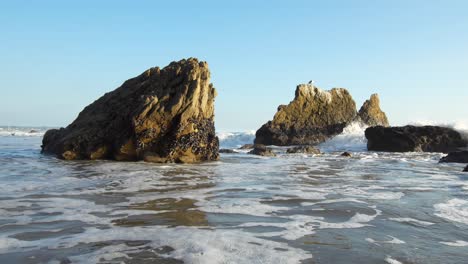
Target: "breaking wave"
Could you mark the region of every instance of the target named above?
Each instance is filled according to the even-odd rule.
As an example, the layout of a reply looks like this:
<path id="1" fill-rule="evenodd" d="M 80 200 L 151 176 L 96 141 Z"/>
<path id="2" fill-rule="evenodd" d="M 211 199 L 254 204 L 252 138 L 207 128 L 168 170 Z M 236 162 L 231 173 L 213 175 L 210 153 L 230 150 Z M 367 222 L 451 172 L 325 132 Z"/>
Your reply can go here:
<path id="1" fill-rule="evenodd" d="M 219 139 L 221 148 L 238 148 L 245 144 L 252 144 L 254 140 L 255 136 L 255 131 L 249 131 L 247 132 L 218 132 L 217 135 Z"/>
<path id="2" fill-rule="evenodd" d="M 367 140 L 365 137 L 365 130 L 368 127 L 360 122 L 353 122 L 344 129 L 342 133 L 319 145 L 319 149 L 323 152 L 345 151 L 360 152 L 367 151 Z"/>
<path id="3" fill-rule="evenodd" d="M 0 127 L 0 137 L 8 137 L 12 136 L 27 137 L 42 137 L 47 130 L 48 129 L 50 128 L 45 127 L 18 127 L 14 126 L 16 127 Z"/>

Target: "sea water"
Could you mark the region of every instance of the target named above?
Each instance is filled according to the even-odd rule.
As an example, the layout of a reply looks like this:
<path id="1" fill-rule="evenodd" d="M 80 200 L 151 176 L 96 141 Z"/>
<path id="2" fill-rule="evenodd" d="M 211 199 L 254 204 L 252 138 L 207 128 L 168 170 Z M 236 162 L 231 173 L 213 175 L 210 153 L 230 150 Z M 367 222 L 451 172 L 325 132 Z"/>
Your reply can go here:
<path id="1" fill-rule="evenodd" d="M 0 128 L 0 263 L 392 263 L 468 263 L 468 174 L 461 172 L 464 164 L 439 164 L 442 153 L 383 153 L 366 151 L 366 141 L 363 134 L 364 128 L 354 123 L 342 134 L 319 146 L 324 155 L 286 154 L 284 148 L 275 148 L 280 154 L 276 157 L 263 157 L 250 155 L 239 149 L 237 154 L 222 154 L 219 161 L 193 165 L 103 161 L 65 161 L 40 154 L 40 147 L 44 128 Z M 249 133 L 220 133 L 221 147 L 234 149 L 253 140 L 255 134 Z M 342 151 L 352 151 L 352 158 L 340 157 Z"/>

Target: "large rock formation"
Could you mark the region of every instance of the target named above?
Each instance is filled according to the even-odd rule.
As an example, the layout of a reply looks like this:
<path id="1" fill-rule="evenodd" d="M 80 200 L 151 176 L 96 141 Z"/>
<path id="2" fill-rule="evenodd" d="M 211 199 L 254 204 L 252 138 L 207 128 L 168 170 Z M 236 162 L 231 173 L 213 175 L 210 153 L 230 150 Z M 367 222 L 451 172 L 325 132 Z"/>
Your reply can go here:
<path id="1" fill-rule="evenodd" d="M 358 113 L 358 118 L 364 123 L 370 126 L 383 126 L 388 127 L 389 123 L 385 113 L 381 110 L 380 106 L 380 102 L 378 94 L 372 94 L 369 100 L 366 100 L 363 105 L 360 109 Z"/>
<path id="2" fill-rule="evenodd" d="M 290 154 L 294 154 L 298 153 L 305 154 L 321 154 L 320 150 L 312 146 L 306 145 L 302 145 L 300 146 L 295 147 L 291 148 L 288 148 L 286 152 Z"/>
<path id="3" fill-rule="evenodd" d="M 260 144 L 256 144 L 253 149 L 249 152 L 247 153 L 249 154 L 262 156 L 275 157 L 276 155 L 276 154 L 271 148 L 267 148 L 266 146 Z"/>
<path id="4" fill-rule="evenodd" d="M 259 144 L 285 146 L 286 145 L 315 145 L 343 132 L 344 128 L 353 121 L 362 121 L 365 123 L 374 124 L 389 125 L 385 114 L 380 110 L 378 95 L 373 95 L 362 107 L 358 115 L 355 102 L 350 94 L 346 89 L 340 88 L 335 88 L 329 91 L 324 91 L 311 84 L 302 84 L 297 86 L 294 100 L 287 105 L 278 106 L 278 110 L 273 119 L 262 126 L 256 133 L 255 143 Z"/>
<path id="5" fill-rule="evenodd" d="M 394 127 L 387 127 L 378 126 L 374 127 L 366 128 L 365 135 L 368 141 L 367 146 L 370 151 L 406 152 L 446 152 L 456 151 L 461 148 L 466 147 L 468 142 L 456 131 L 449 128 L 433 126 L 426 126 L 418 127 L 414 126 Z"/>
<path id="6" fill-rule="evenodd" d="M 69 160 L 82 159 L 146 160 L 152 162 L 180 162 L 187 163 L 214 160 L 218 158 L 219 141 L 215 134 L 214 121 L 214 99 L 216 95 L 215 89 L 210 82 L 210 73 L 206 62 L 200 62 L 195 58 L 173 62 L 163 69 L 157 67 L 149 69 L 140 75 L 124 82 L 122 86 L 113 91 L 106 94 L 85 108 L 79 115 L 75 121 L 65 128 L 50 130 L 44 135 L 42 149 L 43 153 L 54 153 L 60 158 Z"/>

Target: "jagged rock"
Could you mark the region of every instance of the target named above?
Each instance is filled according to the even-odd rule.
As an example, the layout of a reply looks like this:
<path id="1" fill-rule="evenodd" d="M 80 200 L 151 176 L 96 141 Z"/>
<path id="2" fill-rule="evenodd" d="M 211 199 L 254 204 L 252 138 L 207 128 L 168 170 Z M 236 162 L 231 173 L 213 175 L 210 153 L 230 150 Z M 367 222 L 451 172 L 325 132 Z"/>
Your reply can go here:
<path id="1" fill-rule="evenodd" d="M 459 151 L 455 152 L 452 152 L 448 153 L 448 155 L 442 158 L 441 158 L 439 162 L 444 163 L 468 163 L 468 151 Z"/>
<path id="2" fill-rule="evenodd" d="M 320 150 L 312 146 L 307 146 L 307 145 L 305 146 L 299 146 L 287 149 L 287 153 L 293 154 L 294 153 L 314 154 L 320 154 Z"/>
<path id="3" fill-rule="evenodd" d="M 220 148 L 219 153 L 225 153 L 229 154 L 238 153 L 234 151 L 235 150 L 229 149 L 221 149 Z"/>
<path id="4" fill-rule="evenodd" d="M 259 144 L 255 144 L 253 150 L 247 153 L 250 154 L 262 156 L 269 156 L 273 157 L 277 155 L 272 151 L 272 149 L 266 147 L 266 146 Z"/>
<path id="5" fill-rule="evenodd" d="M 311 84 L 302 84 L 297 86 L 294 100 L 287 105 L 280 105 L 277 112 L 272 120 L 262 126 L 256 133 L 256 137 L 254 143 L 258 144 L 286 146 L 287 145 L 314 145 L 322 142 L 331 137 L 341 133 L 346 125 L 356 117 L 357 113 L 355 103 L 348 91 L 342 88 L 335 88 L 329 91 L 324 91 Z"/>
<path id="6" fill-rule="evenodd" d="M 69 160 L 82 159 L 146 160 L 152 162 L 180 162 L 187 163 L 214 160 L 218 159 L 219 142 L 215 134 L 214 119 L 214 100 L 216 92 L 210 81 L 210 73 L 206 62 L 199 62 L 195 57 L 177 62 L 173 62 L 163 69 L 157 67 L 149 69 L 140 75 L 124 82 L 122 86 L 111 92 L 107 93 L 84 109 L 79 115 L 75 121 L 65 128 L 48 130 L 43 137 L 42 152 L 55 154 L 60 158 Z"/>
<path id="7" fill-rule="evenodd" d="M 380 105 L 380 100 L 378 94 L 372 94 L 369 100 L 366 100 L 363 105 L 360 109 L 358 113 L 358 119 L 364 123 L 370 126 L 381 126 L 388 127 L 389 123 L 385 113 L 381 110 Z"/>
<path id="8" fill-rule="evenodd" d="M 346 157 L 352 157 L 352 154 L 348 152 L 344 152 L 339 156 Z"/>
<path id="9" fill-rule="evenodd" d="M 238 149 L 253 149 L 254 148 L 254 144 L 246 144 L 242 146 Z"/>
<path id="10" fill-rule="evenodd" d="M 418 127 L 414 126 L 394 127 L 387 127 L 377 126 L 366 129 L 365 134 L 368 141 L 367 146 L 370 151 L 406 152 L 442 152 L 447 153 L 452 151 L 456 151 L 460 148 L 466 147 L 468 142 L 461 137 L 460 133 L 450 128 L 431 126 L 426 126 Z"/>
<path id="11" fill-rule="evenodd" d="M 463 172 L 468 172 L 468 165 L 464 168 Z"/>

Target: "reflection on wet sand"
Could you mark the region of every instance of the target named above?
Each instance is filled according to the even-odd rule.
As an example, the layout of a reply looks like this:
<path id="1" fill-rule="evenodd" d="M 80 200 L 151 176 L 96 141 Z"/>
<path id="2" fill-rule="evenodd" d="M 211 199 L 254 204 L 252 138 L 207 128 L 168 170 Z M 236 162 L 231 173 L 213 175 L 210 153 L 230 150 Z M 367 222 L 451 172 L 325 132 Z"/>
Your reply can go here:
<path id="1" fill-rule="evenodd" d="M 154 225 L 177 226 L 207 226 L 208 222 L 205 213 L 199 210 L 195 207 L 196 200 L 183 198 L 182 199 L 166 198 L 163 198 L 140 203 L 129 205 L 129 209 L 152 211 L 158 212 L 154 214 L 146 214 L 130 216 L 125 218 L 114 220 L 113 223 L 120 226 L 145 226 Z"/>

